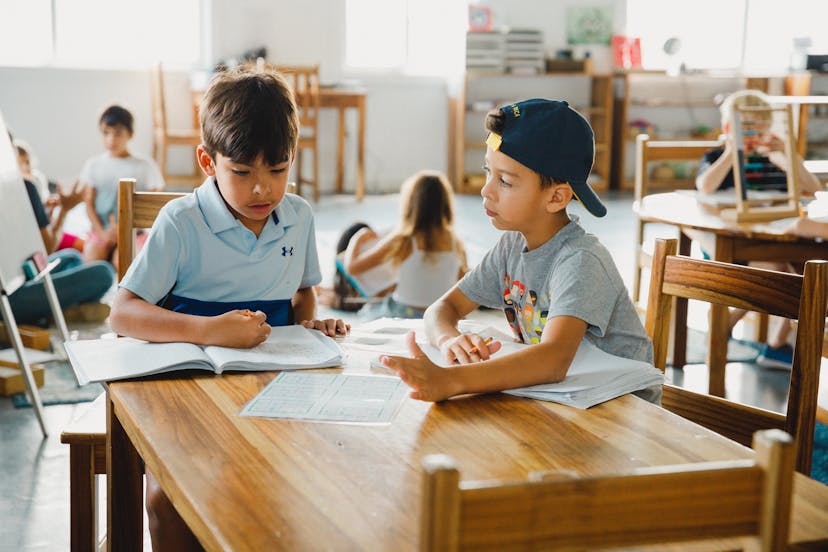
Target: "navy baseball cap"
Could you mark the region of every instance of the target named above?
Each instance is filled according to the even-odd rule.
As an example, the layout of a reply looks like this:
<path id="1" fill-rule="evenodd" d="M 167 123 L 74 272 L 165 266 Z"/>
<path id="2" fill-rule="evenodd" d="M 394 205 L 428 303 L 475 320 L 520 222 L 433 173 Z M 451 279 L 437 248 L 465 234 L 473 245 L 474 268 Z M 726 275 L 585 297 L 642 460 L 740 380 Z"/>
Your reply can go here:
<path id="1" fill-rule="evenodd" d="M 487 139 L 487 145 L 494 150 L 498 150 L 527 167 L 545 176 L 568 182 L 575 196 L 593 216 L 602 217 L 606 215 L 606 208 L 587 182 L 594 160 L 594 134 L 587 120 L 564 101 L 541 99 L 529 99 L 500 107 L 500 111 L 504 114 L 504 125 L 502 135 L 492 132 Z"/>

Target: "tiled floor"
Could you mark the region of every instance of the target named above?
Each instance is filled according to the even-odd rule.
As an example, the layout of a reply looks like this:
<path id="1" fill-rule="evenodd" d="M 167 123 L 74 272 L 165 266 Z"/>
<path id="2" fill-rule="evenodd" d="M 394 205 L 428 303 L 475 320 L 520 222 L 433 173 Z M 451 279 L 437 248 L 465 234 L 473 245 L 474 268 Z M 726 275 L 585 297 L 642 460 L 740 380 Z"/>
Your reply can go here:
<path id="1" fill-rule="evenodd" d="M 69 526 L 68 447 L 59 443 L 60 430 L 86 405 L 66 405 L 46 407 L 46 423 L 50 430 L 48 439 L 43 440 L 35 417 L 31 409 L 15 409 L 8 398 L 0 398 L 0 551 L 44 551 L 69 550 Z M 397 196 L 368 196 L 363 203 L 356 203 L 351 196 L 324 197 L 315 208 L 320 257 L 325 283 L 329 283 L 333 272 L 333 248 L 340 231 L 355 220 L 363 220 L 379 228 L 393 226 L 398 217 Z M 630 195 L 615 195 L 608 199 L 608 215 L 603 219 L 593 219 L 577 204 L 570 211 L 578 214 L 587 230 L 598 235 L 613 254 L 623 277 L 629 283 L 632 279 L 634 227 Z M 750 364 L 731 364 L 727 373 L 728 395 L 739 400 L 778 410 L 784 407 L 787 390 L 787 373 L 764 370 Z M 459 196 L 456 203 L 457 227 L 466 244 L 470 263 L 475 264 L 499 235 L 482 211 L 479 196 Z M 689 367 L 675 376 L 690 387 L 704 389 L 706 369 Z M 661 228 L 652 232 L 668 236 L 673 235 L 670 228 Z M 704 312 L 695 314 L 694 320 L 704 326 Z"/>

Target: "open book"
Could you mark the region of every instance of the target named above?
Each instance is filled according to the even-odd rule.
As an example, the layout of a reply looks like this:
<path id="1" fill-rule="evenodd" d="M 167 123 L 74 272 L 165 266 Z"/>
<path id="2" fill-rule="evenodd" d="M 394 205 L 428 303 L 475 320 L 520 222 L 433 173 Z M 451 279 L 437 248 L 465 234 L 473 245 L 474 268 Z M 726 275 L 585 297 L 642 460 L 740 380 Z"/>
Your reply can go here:
<path id="1" fill-rule="evenodd" d="M 300 325 L 273 327 L 268 340 L 258 346 L 248 349 L 240 349 L 212 346 L 203 347 L 189 343 L 154 343 L 128 338 L 69 341 L 64 344 L 79 384 L 124 379 L 187 369 L 203 369 L 219 374 L 227 370 L 253 371 L 270 370 L 287 370 L 332 367 L 341 364 L 344 355 L 342 350 L 334 340 L 317 331 L 307 329 Z"/>

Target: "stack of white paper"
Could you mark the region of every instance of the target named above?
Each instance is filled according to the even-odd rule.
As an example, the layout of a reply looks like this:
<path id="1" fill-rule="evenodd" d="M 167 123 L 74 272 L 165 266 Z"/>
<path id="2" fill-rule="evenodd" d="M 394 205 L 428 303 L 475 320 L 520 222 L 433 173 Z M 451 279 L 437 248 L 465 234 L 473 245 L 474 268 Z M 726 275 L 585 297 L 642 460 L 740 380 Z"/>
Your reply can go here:
<path id="1" fill-rule="evenodd" d="M 581 343 L 564 380 L 558 383 L 543 384 L 505 391 L 513 395 L 541 400 L 556 402 L 584 409 L 628 393 L 664 383 L 662 372 L 645 362 L 614 356 L 602 351 L 585 339 Z"/>

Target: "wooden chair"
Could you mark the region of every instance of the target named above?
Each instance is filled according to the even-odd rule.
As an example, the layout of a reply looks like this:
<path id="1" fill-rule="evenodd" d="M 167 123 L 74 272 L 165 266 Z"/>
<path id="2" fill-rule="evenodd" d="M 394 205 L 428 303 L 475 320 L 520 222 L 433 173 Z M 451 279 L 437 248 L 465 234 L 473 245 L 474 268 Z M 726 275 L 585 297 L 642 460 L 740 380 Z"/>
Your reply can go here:
<path id="1" fill-rule="evenodd" d="M 779 428 L 792 435 L 796 446 L 796 469 L 806 475 L 810 475 L 817 404 L 817 396 L 828 290 L 828 261 L 807 261 L 803 276 L 676 255 L 676 240 L 658 239 L 654 254 L 646 320 L 646 329 L 654 344 L 654 364 L 663 371 L 665 367 L 670 328 L 669 324 L 673 298 L 684 298 L 751 310 L 798 320 L 786 415 L 691 391 L 668 384 L 664 384 L 662 403 L 665 408 L 747 446 L 752 435 L 758 429 Z"/>
<path id="2" fill-rule="evenodd" d="M 168 148 L 174 146 L 189 146 L 195 149 L 201 142 L 201 137 L 199 129 L 172 129 L 168 128 L 164 90 L 164 79 L 161 63 L 156 63 L 150 71 L 151 81 L 152 113 L 153 119 L 153 157 L 158 164 L 167 185 L 185 184 L 194 187 L 198 186 L 202 180 L 202 174 L 194 152 L 192 157 L 193 161 L 193 172 L 187 175 L 172 175 L 167 172 L 167 160 Z"/>
<path id="3" fill-rule="evenodd" d="M 722 146 L 720 141 L 660 141 L 651 140 L 648 134 L 638 134 L 636 141 L 635 202 L 640 203 L 644 197 L 652 192 L 649 171 L 649 163 L 660 161 L 699 161 L 707 150 Z M 633 290 L 633 301 L 640 309 L 641 279 L 642 269 L 649 268 L 652 262 L 652 257 L 644 248 L 644 225 L 650 221 L 637 216 L 635 240 L 635 256 Z"/>
<path id="4" fill-rule="evenodd" d="M 423 459 L 422 517 L 420 551 L 489 550 L 579 550 L 732 537 L 753 536 L 764 552 L 787 549 L 793 478 L 793 444 L 790 436 L 779 430 L 757 432 L 754 441 L 755 459 L 641 468 L 629 474 L 582 477 L 566 472 L 554 472 L 517 482 L 489 481 L 460 481 L 460 474 L 452 459 L 445 455 L 431 455 Z"/>
<path id="5" fill-rule="evenodd" d="M 70 491 L 71 547 L 72 551 L 87 551 L 98 550 L 97 535 L 97 484 L 95 476 L 106 474 L 106 399 L 103 394 L 78 418 L 72 422 L 61 434 L 61 442 L 70 446 Z M 119 184 L 118 223 L 118 280 L 122 279 L 134 257 L 135 230 L 151 227 L 160 210 L 167 202 L 187 194 L 158 192 L 135 192 L 135 179 L 122 179 Z"/>
<path id="6" fill-rule="evenodd" d="M 311 66 L 277 66 L 273 68 L 283 74 L 290 84 L 294 92 L 299 113 L 300 125 L 300 134 L 297 147 L 296 164 L 296 177 L 297 193 L 301 193 L 302 184 L 311 184 L 314 202 L 319 200 L 318 124 L 320 87 L 319 82 L 319 68 L 317 64 Z M 302 169 L 304 154 L 307 150 L 311 152 L 312 158 L 312 174 L 309 178 L 305 176 Z"/>

